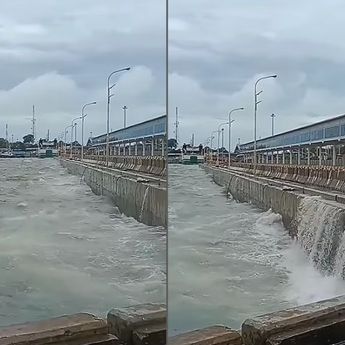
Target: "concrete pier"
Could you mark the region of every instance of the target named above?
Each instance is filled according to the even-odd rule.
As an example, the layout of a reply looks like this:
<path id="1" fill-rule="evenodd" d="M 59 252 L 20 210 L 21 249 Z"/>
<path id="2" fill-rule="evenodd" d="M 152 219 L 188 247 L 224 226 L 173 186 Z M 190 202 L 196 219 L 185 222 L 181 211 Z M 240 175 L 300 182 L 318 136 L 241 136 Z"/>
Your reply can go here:
<path id="1" fill-rule="evenodd" d="M 307 345 L 344 344 L 345 338 L 345 295 L 334 298 L 275 312 L 252 318 L 244 321 L 241 331 L 232 330 L 224 326 L 213 326 L 179 335 L 171 338 L 167 341 L 169 345 L 264 345 Z"/>
<path id="2" fill-rule="evenodd" d="M 108 322 L 105 320 L 86 313 L 73 314 L 50 319 L 5 327 L 0 330 L 0 345 L 46 345 L 50 344 L 59 345 L 162 345 L 166 344 L 166 313 L 164 305 L 156 304 L 145 304 L 118 309 L 114 309 L 108 313 Z"/>
<path id="3" fill-rule="evenodd" d="M 212 175 L 214 182 L 225 188 L 226 193 L 230 193 L 235 199 L 241 202 L 248 202 L 253 204 L 265 211 L 270 210 L 281 215 L 284 226 L 292 236 L 296 236 L 298 224 L 302 215 L 300 206 L 303 199 L 307 196 L 321 196 L 316 202 L 324 206 L 332 207 L 334 211 L 338 211 L 345 215 L 345 204 L 341 201 L 345 201 L 344 197 L 332 193 L 319 190 L 292 185 L 275 181 L 262 177 L 256 177 L 241 171 L 231 170 L 219 168 L 207 165 L 203 165 L 205 171 Z"/>
<path id="4" fill-rule="evenodd" d="M 127 171 L 88 164 L 84 162 L 64 159 L 60 159 L 61 164 L 68 169 L 69 173 L 81 176 L 90 187 L 95 194 L 109 196 L 122 213 L 126 215 L 134 218 L 141 222 L 151 226 L 167 226 L 167 212 L 166 179 L 146 175 L 136 172 Z"/>

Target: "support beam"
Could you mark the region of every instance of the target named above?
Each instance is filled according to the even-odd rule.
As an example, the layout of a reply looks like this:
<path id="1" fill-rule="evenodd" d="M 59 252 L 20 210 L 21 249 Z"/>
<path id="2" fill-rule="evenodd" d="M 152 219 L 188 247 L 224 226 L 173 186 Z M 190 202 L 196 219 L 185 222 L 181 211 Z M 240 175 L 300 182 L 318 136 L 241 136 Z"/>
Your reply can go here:
<path id="1" fill-rule="evenodd" d="M 308 146 L 307 151 L 307 164 L 309 167 L 310 163 L 310 149 Z"/>
<path id="2" fill-rule="evenodd" d="M 319 149 L 319 166 L 323 165 L 322 164 L 322 147 L 321 146 L 317 149 Z"/>
<path id="3" fill-rule="evenodd" d="M 290 148 L 290 164 L 291 166 L 293 162 L 292 157 L 292 148 Z"/>

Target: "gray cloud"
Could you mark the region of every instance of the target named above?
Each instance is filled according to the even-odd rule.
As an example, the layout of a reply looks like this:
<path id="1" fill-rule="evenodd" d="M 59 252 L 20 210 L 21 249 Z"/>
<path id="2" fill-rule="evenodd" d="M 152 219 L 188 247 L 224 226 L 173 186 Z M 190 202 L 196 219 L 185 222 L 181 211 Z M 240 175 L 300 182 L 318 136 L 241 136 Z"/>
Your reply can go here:
<path id="1" fill-rule="evenodd" d="M 187 3 L 181 0 L 175 0 L 170 7 L 169 45 L 170 55 L 169 78 L 169 112 L 174 114 L 174 106 L 180 106 L 180 141 L 189 141 L 192 133 L 196 135 L 197 144 L 205 140 L 232 108 L 244 106 L 246 111 L 234 115 L 235 121 L 233 128 L 233 146 L 239 137 L 242 142 L 252 140 L 253 136 L 253 91 L 255 79 L 266 74 L 278 74 L 278 79 L 264 81 L 259 85 L 263 92 L 260 96 L 263 102 L 259 105 L 258 120 L 258 136 L 265 137 L 271 132 L 270 114 L 276 113 L 276 132 L 284 131 L 345 112 L 345 102 L 343 96 L 345 89 L 345 63 L 343 57 L 345 53 L 345 44 L 342 38 L 343 15 L 345 8 L 344 2 L 339 0 L 326 2 L 319 0 L 311 2 L 269 0 L 257 2 L 246 0 L 222 0 L 215 2 L 207 0 L 191 0 Z M 173 135 L 173 116 L 169 117 L 169 135 Z"/>
<path id="2" fill-rule="evenodd" d="M 122 107 L 125 103 L 128 107 L 128 125 L 165 113 L 165 2 L 160 0 L 136 1 L 115 1 L 111 0 L 93 1 L 88 0 L 60 1 L 33 0 L 29 2 L 24 0 L 11 0 L 1 5 L 0 23 L 0 136 L 4 135 L 5 122 L 9 125 L 10 133 L 14 133 L 15 138 L 20 138 L 30 131 L 31 104 L 36 104 L 38 136 L 44 136 L 49 128 L 53 136 L 58 136 L 73 118 L 78 115 L 83 104 L 90 101 L 97 101 L 97 105 L 89 108 L 86 123 L 86 132 L 101 133 L 105 131 L 106 103 L 106 77 L 114 69 L 130 66 L 134 69 L 119 76 L 113 80 L 118 80 L 111 106 L 111 127 L 114 129 L 122 126 Z"/>

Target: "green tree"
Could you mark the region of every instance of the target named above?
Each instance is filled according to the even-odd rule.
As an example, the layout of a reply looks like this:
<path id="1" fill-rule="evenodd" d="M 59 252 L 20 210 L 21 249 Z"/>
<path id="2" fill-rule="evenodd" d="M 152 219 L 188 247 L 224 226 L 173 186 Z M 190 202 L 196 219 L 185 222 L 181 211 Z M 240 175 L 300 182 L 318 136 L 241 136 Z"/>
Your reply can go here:
<path id="1" fill-rule="evenodd" d="M 26 143 L 34 143 L 34 138 L 33 134 L 28 134 L 23 137 L 23 142 Z"/>
<path id="2" fill-rule="evenodd" d="M 8 143 L 6 139 L 2 138 L 0 138 L 0 148 L 6 148 L 8 145 Z"/>

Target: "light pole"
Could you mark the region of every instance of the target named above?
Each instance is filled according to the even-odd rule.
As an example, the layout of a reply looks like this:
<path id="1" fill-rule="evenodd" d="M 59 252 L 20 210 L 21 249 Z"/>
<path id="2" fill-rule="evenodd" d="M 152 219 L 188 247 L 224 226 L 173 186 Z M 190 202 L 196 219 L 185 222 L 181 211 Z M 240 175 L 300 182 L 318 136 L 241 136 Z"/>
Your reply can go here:
<path id="1" fill-rule="evenodd" d="M 212 149 L 213 145 L 213 140 L 215 137 L 213 134 L 217 133 L 217 131 L 212 131 L 211 133 L 210 148 L 210 157 L 213 161 L 213 147 Z"/>
<path id="2" fill-rule="evenodd" d="M 72 120 L 71 127 L 72 127 L 71 130 L 71 138 L 70 153 L 70 157 L 72 160 L 72 156 L 73 142 L 73 129 L 75 125 L 76 127 L 76 123 L 73 122 L 77 120 L 81 118 L 79 117 L 81 116 L 77 117 Z"/>
<path id="3" fill-rule="evenodd" d="M 258 95 L 262 93 L 262 91 L 258 92 L 257 91 L 257 86 L 260 81 L 266 79 L 272 78 L 276 78 L 278 76 L 276 75 L 270 75 L 259 78 L 255 83 L 254 92 L 254 176 L 256 172 L 257 157 L 256 156 L 257 143 L 256 140 L 256 134 L 257 120 L 256 122 L 257 116 L 257 108 L 258 104 L 262 101 L 258 101 L 257 99 Z"/>
<path id="4" fill-rule="evenodd" d="M 109 135 L 110 109 L 110 99 L 113 95 L 114 94 L 110 94 L 110 90 L 117 84 L 114 84 L 110 86 L 110 80 L 113 75 L 120 72 L 125 71 L 129 71 L 130 69 L 130 67 L 129 67 L 121 69 L 117 70 L 116 70 L 109 74 L 109 75 L 107 79 L 107 128 L 106 147 L 106 164 L 108 167 L 109 157 Z"/>
<path id="5" fill-rule="evenodd" d="M 219 164 L 219 154 L 220 138 L 220 128 L 223 124 L 224 125 L 228 124 L 228 122 L 225 122 L 221 123 L 218 127 L 218 132 L 217 130 L 218 136 L 218 143 L 217 147 L 218 145 L 217 152 L 217 167 Z"/>
<path id="6" fill-rule="evenodd" d="M 84 153 L 84 119 L 87 115 L 88 114 L 84 114 L 84 111 L 87 106 L 94 105 L 97 103 L 95 101 L 83 105 L 81 115 L 82 125 L 81 142 L 81 161 L 83 161 Z"/>
<path id="7" fill-rule="evenodd" d="M 228 135 L 229 144 L 228 161 L 228 168 L 230 168 L 231 162 L 230 164 L 231 158 L 231 125 L 234 120 L 231 119 L 231 116 L 233 112 L 244 110 L 244 108 L 242 107 L 238 108 L 235 108 L 230 111 L 228 115 L 229 132 Z"/>
<path id="8" fill-rule="evenodd" d="M 128 107 L 126 105 L 121 109 L 123 109 L 124 121 L 124 128 L 126 128 L 126 123 L 127 115 L 127 111 Z"/>
<path id="9" fill-rule="evenodd" d="M 66 127 L 65 128 L 64 132 L 65 136 L 65 151 L 64 149 L 65 153 L 66 155 L 67 147 L 67 133 L 69 132 L 66 130 L 72 126 L 70 125 Z"/>
<path id="10" fill-rule="evenodd" d="M 274 134 L 274 118 L 277 116 L 275 114 L 271 114 L 272 122 L 272 137 Z"/>

